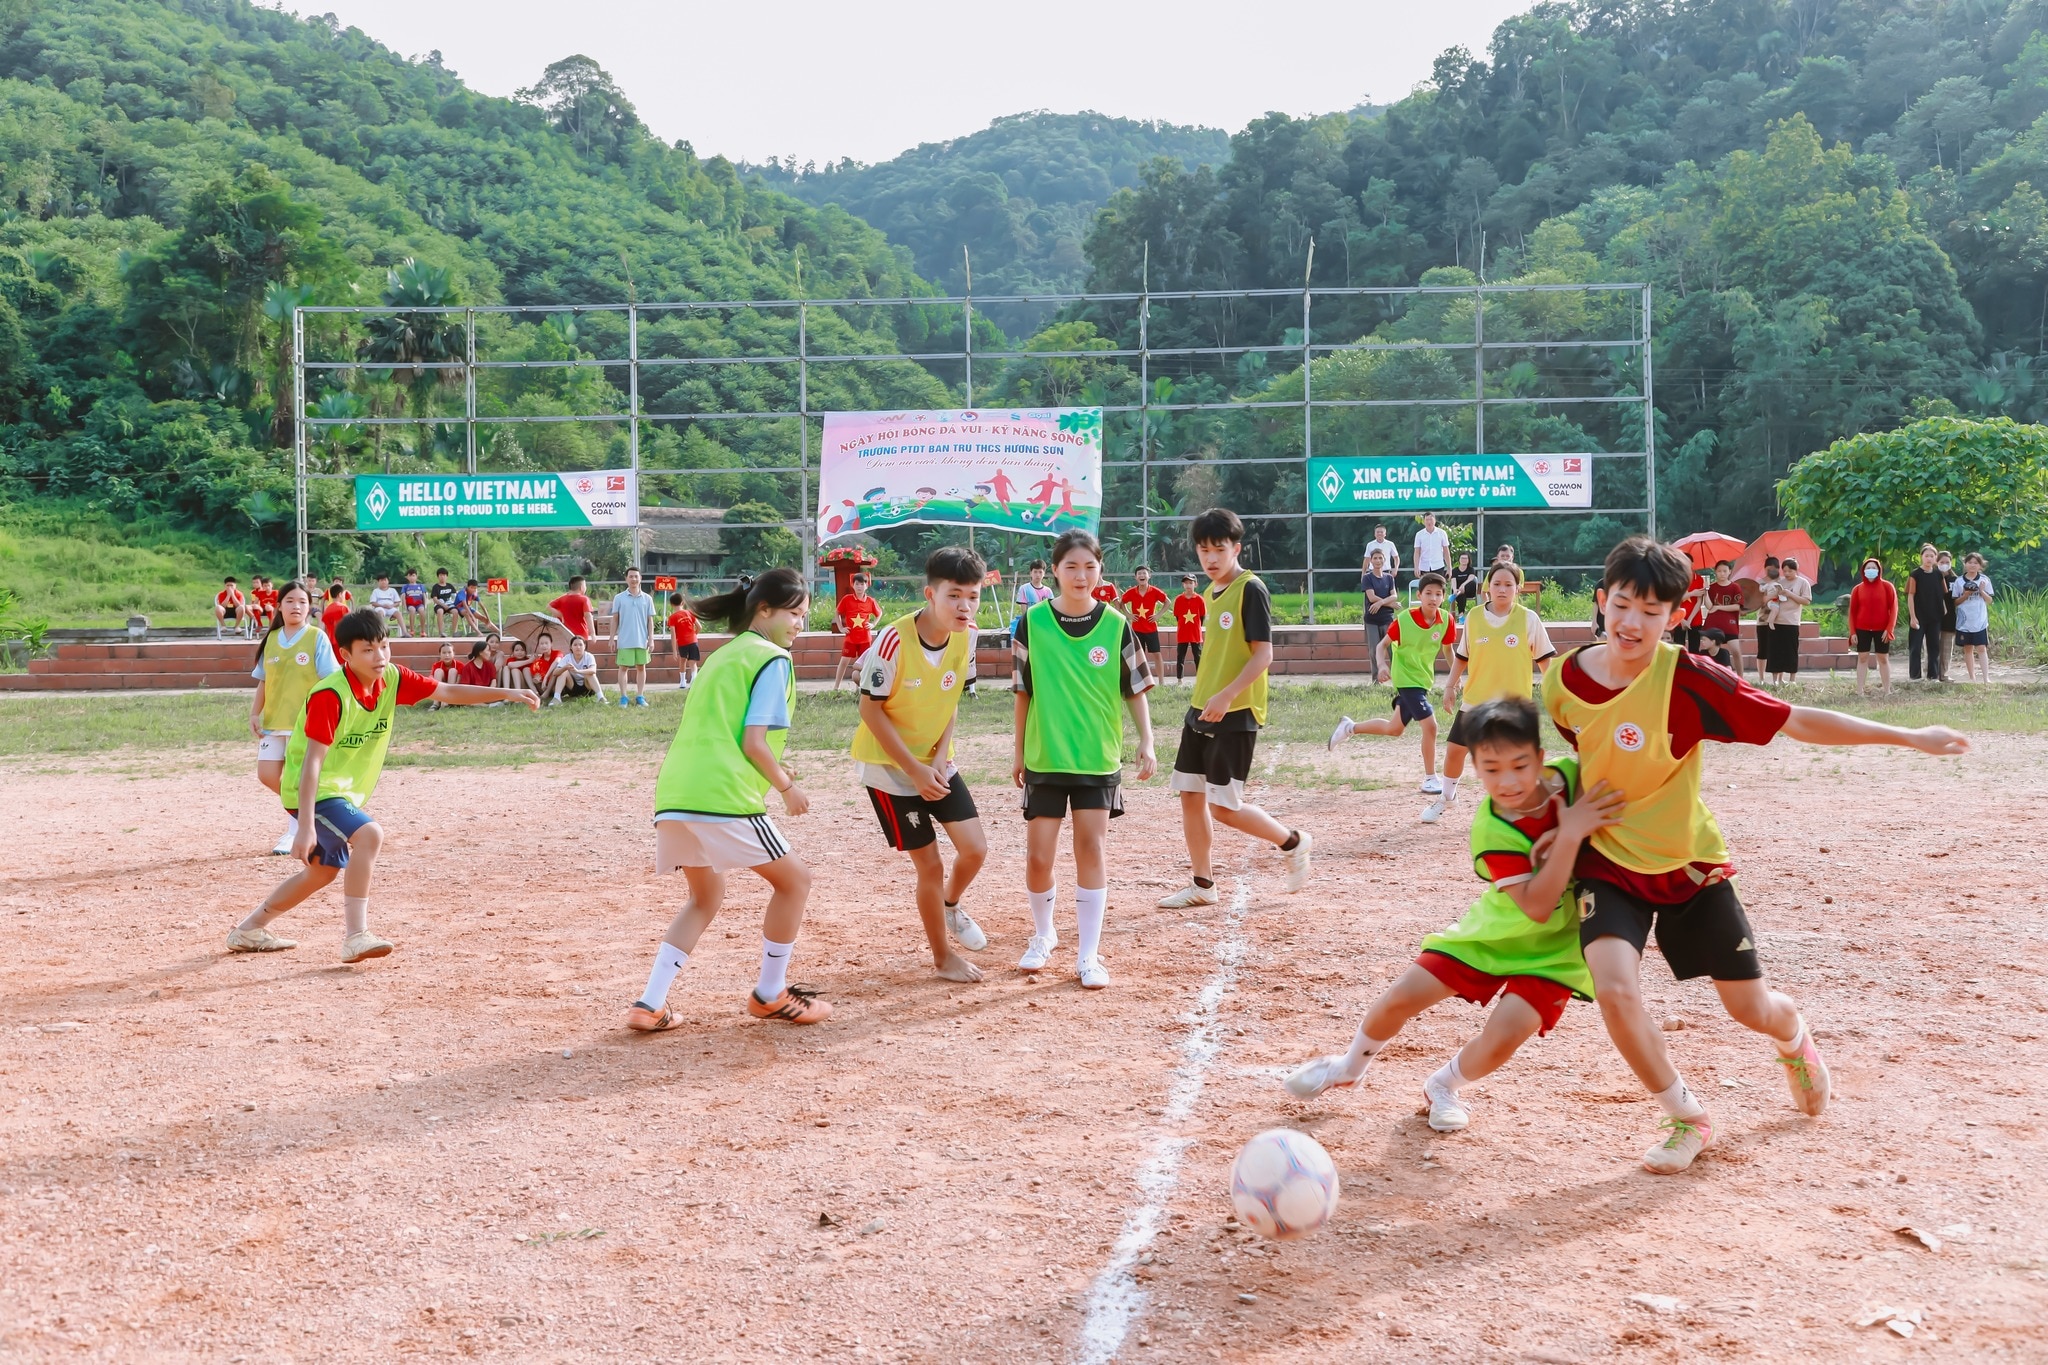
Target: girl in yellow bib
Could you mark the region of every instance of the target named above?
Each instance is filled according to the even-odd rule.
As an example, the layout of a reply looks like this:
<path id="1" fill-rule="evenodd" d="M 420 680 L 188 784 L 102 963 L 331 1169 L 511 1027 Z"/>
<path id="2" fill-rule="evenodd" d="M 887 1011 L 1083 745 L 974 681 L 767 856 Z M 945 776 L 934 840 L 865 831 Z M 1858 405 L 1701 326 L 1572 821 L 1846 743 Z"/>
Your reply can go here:
<path id="1" fill-rule="evenodd" d="M 666 932 L 645 989 L 627 1013 L 626 1027 L 643 1033 L 665 1030 L 677 1022 L 665 1001 L 673 981 L 722 906 L 727 872 L 745 867 L 764 879 L 771 893 L 763 919 L 760 973 L 745 1006 L 754 1017 L 810 1025 L 829 1017 L 832 1008 L 807 987 L 787 985 L 787 970 L 806 908 L 812 877 L 767 813 L 766 794 L 774 790 L 791 818 L 807 812 L 809 799 L 782 761 L 796 691 L 790 647 L 808 615 L 809 593 L 798 571 L 779 567 L 699 604 L 699 616 L 735 632 L 710 657 L 696 676 L 680 726 L 659 772 L 655 793 L 656 873 L 683 872 L 689 895 Z"/>
<path id="2" fill-rule="evenodd" d="M 250 714 L 250 728 L 258 740 L 257 771 L 259 782 L 275 794 L 280 794 L 288 741 L 312 687 L 342 667 L 325 632 L 310 620 L 311 596 L 304 583 L 289 580 L 278 599 L 278 615 L 256 647 L 252 675 L 257 681 Z M 294 815 L 271 851 L 276 856 L 290 855 L 299 822 Z"/>
<path id="3" fill-rule="evenodd" d="M 951 949 L 948 936 L 972 952 L 987 947 L 986 934 L 958 904 L 987 857 L 987 841 L 972 794 L 953 762 L 953 741 L 960 697 L 975 680 L 976 616 L 987 565 L 969 549 L 951 545 L 934 551 L 926 563 L 925 607 L 883 627 L 855 670 L 861 721 L 851 746 L 857 776 L 865 788 L 889 846 L 908 855 L 916 872 L 918 910 L 940 978 L 965 982 L 981 980 L 981 969 Z M 936 842 L 942 825 L 956 853 L 950 882 Z"/>
<path id="4" fill-rule="evenodd" d="M 1544 625 L 1534 610 L 1516 603 L 1523 579 L 1520 569 L 1511 563 L 1495 563 L 1487 574 L 1485 597 L 1466 612 L 1453 651 L 1453 659 L 1444 694 L 1446 704 L 1459 706 L 1445 744 L 1444 791 L 1423 810 L 1421 820 L 1434 824 L 1455 801 L 1469 748 L 1465 718 L 1470 709 L 1491 701 L 1533 698 L 1533 671 L 1555 654 Z M 1461 700 L 1458 689 L 1462 680 L 1464 689 Z"/>

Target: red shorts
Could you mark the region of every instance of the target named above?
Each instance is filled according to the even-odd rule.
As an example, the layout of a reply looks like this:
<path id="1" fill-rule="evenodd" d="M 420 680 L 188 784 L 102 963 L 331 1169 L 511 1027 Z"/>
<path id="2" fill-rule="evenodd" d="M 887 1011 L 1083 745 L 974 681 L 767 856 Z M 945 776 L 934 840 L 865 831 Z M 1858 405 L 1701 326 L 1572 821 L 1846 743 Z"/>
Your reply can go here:
<path id="1" fill-rule="evenodd" d="M 1423 951 L 1416 960 L 1417 964 L 1435 976 L 1460 998 L 1484 1007 L 1503 992 L 1521 997 L 1535 1010 L 1540 1019 L 1539 1036 L 1546 1035 L 1555 1027 L 1573 993 L 1568 987 L 1546 978 L 1526 975 L 1500 976 L 1480 971 L 1449 955 L 1433 951 Z"/>
<path id="2" fill-rule="evenodd" d="M 867 650 L 871 643 L 871 639 L 863 638 L 856 643 L 856 637 L 850 634 L 843 638 L 841 658 L 853 660 L 858 660 Z"/>

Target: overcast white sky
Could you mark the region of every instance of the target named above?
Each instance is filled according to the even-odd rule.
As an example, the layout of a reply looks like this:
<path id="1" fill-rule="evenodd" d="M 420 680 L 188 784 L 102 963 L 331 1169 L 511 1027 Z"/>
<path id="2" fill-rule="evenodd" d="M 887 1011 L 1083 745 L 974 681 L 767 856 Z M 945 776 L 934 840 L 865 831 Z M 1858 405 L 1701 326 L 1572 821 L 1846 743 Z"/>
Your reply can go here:
<path id="1" fill-rule="evenodd" d="M 581 51 L 610 71 L 656 135 L 689 140 L 700 154 L 755 160 L 793 153 L 801 159 L 882 161 L 918 143 L 974 132 L 1000 115 L 1041 108 L 1203 124 L 1235 131 L 1263 112 L 1318 113 L 1399 98 L 1426 77 L 1436 53 L 1459 43 L 1481 53 L 1495 23 L 1533 0 L 1297 0 L 1293 3 L 1223 5 L 1211 0 L 1028 0 L 1014 4 L 927 0 L 788 0 L 748 3 L 656 0 L 287 0 L 281 7 L 308 14 L 329 11 L 408 57 L 434 50 L 475 89 L 501 96 L 532 83 L 549 61 Z"/>

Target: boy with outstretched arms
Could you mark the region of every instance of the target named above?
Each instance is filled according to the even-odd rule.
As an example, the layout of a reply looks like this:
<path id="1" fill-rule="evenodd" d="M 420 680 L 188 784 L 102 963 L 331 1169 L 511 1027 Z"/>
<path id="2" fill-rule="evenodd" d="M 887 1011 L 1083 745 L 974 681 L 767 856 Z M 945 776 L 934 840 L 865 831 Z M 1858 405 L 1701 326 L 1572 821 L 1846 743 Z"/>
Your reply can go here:
<path id="1" fill-rule="evenodd" d="M 1444 686 L 1445 704 L 1459 706 L 1445 743 L 1444 791 L 1422 811 L 1421 820 L 1434 824 L 1455 801 L 1470 744 L 1465 717 L 1472 708 L 1489 701 L 1533 697 L 1533 670 L 1555 655 L 1544 625 L 1534 610 L 1516 603 L 1521 576 L 1516 566 L 1496 563 L 1488 572 L 1485 595 L 1465 615 L 1453 649 L 1451 670 Z M 1461 700 L 1458 688 L 1462 680 L 1465 689 Z"/>
<path id="2" fill-rule="evenodd" d="M 1140 647 L 1153 657 L 1150 661 L 1157 672 L 1159 666 L 1160 647 L 1158 619 L 1159 609 L 1168 603 L 1164 592 L 1152 585 L 1149 567 L 1140 564 L 1134 571 L 1134 585 L 1122 593 L 1121 602 Z"/>
<path id="3" fill-rule="evenodd" d="M 1571 878 L 1574 858 L 1587 836 L 1620 818 L 1623 798 L 1603 785 L 1582 793 L 1575 759 L 1545 760 L 1539 711 L 1526 696 L 1482 703 L 1461 714 L 1485 796 L 1476 811 L 1469 842 L 1473 869 L 1490 887 L 1455 924 L 1424 939 L 1420 956 L 1367 1011 L 1348 1052 L 1312 1059 L 1287 1078 L 1286 1087 L 1299 1098 L 1312 1098 L 1330 1087 L 1359 1085 L 1377 1054 L 1409 1020 L 1453 995 L 1483 1007 L 1499 997 L 1480 1033 L 1424 1082 L 1431 1129 L 1446 1132 L 1464 1129 L 1471 1116 L 1459 1090 L 1502 1066 L 1523 1043 L 1554 1028 L 1570 998 L 1589 999 L 1594 987 L 1581 955 Z"/>
<path id="4" fill-rule="evenodd" d="M 889 846 L 908 855 L 917 874 L 917 906 L 939 977 L 968 983 L 982 978 L 978 967 L 951 949 L 947 935 L 972 952 L 987 947 L 986 934 L 958 905 L 986 858 L 988 844 L 974 800 L 952 759 L 959 698 L 976 677 L 976 617 L 987 566 L 975 553 L 960 546 L 936 549 L 926 561 L 925 607 L 885 626 L 859 664 L 860 723 L 851 746 L 857 777 L 864 784 Z M 936 844 L 942 825 L 956 856 L 950 880 Z"/>
<path id="5" fill-rule="evenodd" d="M 1171 783 L 1180 796 L 1183 830 L 1191 864 L 1191 885 L 1158 901 L 1159 907 L 1176 909 L 1218 902 L 1211 860 L 1214 821 L 1277 847 L 1285 856 L 1285 891 L 1298 892 L 1309 879 L 1312 836 L 1290 828 L 1243 800 L 1258 734 L 1267 717 L 1268 674 L 1273 656 L 1271 602 L 1265 584 L 1239 564 L 1245 527 L 1230 509 L 1212 508 L 1193 519 L 1190 537 L 1210 586 L 1204 596 L 1210 627 L 1180 739 Z"/>
<path id="6" fill-rule="evenodd" d="M 1675 548 L 1638 535 L 1621 542 L 1606 559 L 1600 597 L 1608 640 L 1564 654 L 1547 672 L 1543 699 L 1553 721 L 1578 752 L 1583 783 L 1610 785 L 1628 800 L 1620 822 L 1594 832 L 1577 858 L 1579 932 L 1604 1022 L 1618 1050 L 1664 1111 L 1666 1136 L 1642 1160 L 1652 1173 L 1682 1172 L 1714 1140 L 1704 1106 L 1672 1065 L 1662 1032 L 1643 1006 L 1639 980 L 1642 953 L 1653 931 L 1665 960 L 1679 981 L 1708 975 L 1731 1019 L 1772 1039 L 1796 1108 L 1811 1117 L 1822 1113 L 1831 1090 L 1828 1072 L 1794 1001 L 1766 986 L 1753 932 L 1734 884 L 1728 848 L 1700 793 L 1704 741 L 1768 744 L 1779 735 L 1821 745 L 1895 744 L 1938 756 L 1967 752 L 1968 739 L 1945 726 L 1906 730 L 1826 710 L 1791 705 L 1662 638 L 1687 592 L 1692 568 Z"/>
<path id="7" fill-rule="evenodd" d="M 231 952 L 266 952 L 295 948 L 297 942 L 274 935 L 267 925 L 342 875 L 344 901 L 344 964 L 387 955 L 395 946 L 367 929 L 367 896 L 382 832 L 365 809 L 373 794 L 384 763 L 396 707 L 432 700 L 458 706 L 514 699 L 536 708 L 539 700 L 531 691 L 440 682 L 393 663 L 384 620 L 376 610 L 367 607 L 345 615 L 333 635 L 343 667 L 313 684 L 286 748 L 280 794 L 287 813 L 296 823 L 291 856 L 305 866 L 282 883 L 226 936 Z"/>
<path id="8" fill-rule="evenodd" d="M 1206 616 L 1206 601 L 1196 589 L 1196 580 L 1193 574 L 1182 574 L 1181 590 L 1172 603 L 1176 624 L 1176 682 L 1186 682 L 1186 666 L 1191 653 L 1199 675 L 1202 653 L 1203 627 Z"/>
<path id="9" fill-rule="evenodd" d="M 1376 666 L 1381 676 L 1390 676 L 1395 692 L 1390 716 L 1362 722 L 1343 716 L 1327 742 L 1330 749 L 1357 733 L 1399 737 L 1411 721 L 1419 722 L 1424 775 L 1420 791 L 1433 796 L 1444 792 L 1444 781 L 1436 772 L 1437 723 L 1430 696 L 1435 684 L 1435 663 L 1440 652 L 1456 645 L 1459 636 L 1455 620 L 1441 609 L 1448 590 L 1443 576 L 1428 572 L 1420 577 L 1419 605 L 1398 614 L 1379 644 Z"/>

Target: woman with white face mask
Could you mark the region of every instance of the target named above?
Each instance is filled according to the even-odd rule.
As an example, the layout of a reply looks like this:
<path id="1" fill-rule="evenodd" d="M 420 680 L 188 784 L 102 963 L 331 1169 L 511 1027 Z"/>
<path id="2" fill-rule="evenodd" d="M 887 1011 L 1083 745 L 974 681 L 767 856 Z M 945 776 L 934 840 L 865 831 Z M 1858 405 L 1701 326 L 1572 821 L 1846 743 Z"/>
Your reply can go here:
<path id="1" fill-rule="evenodd" d="M 1899 596 L 1896 587 L 1884 578 L 1880 561 L 1873 556 L 1863 560 L 1858 578 L 1849 596 L 1848 622 L 1856 654 L 1856 671 L 1859 696 L 1865 692 L 1867 670 L 1874 660 L 1883 694 L 1889 696 L 1892 691 L 1889 669 L 1889 652 L 1897 627 Z"/>

